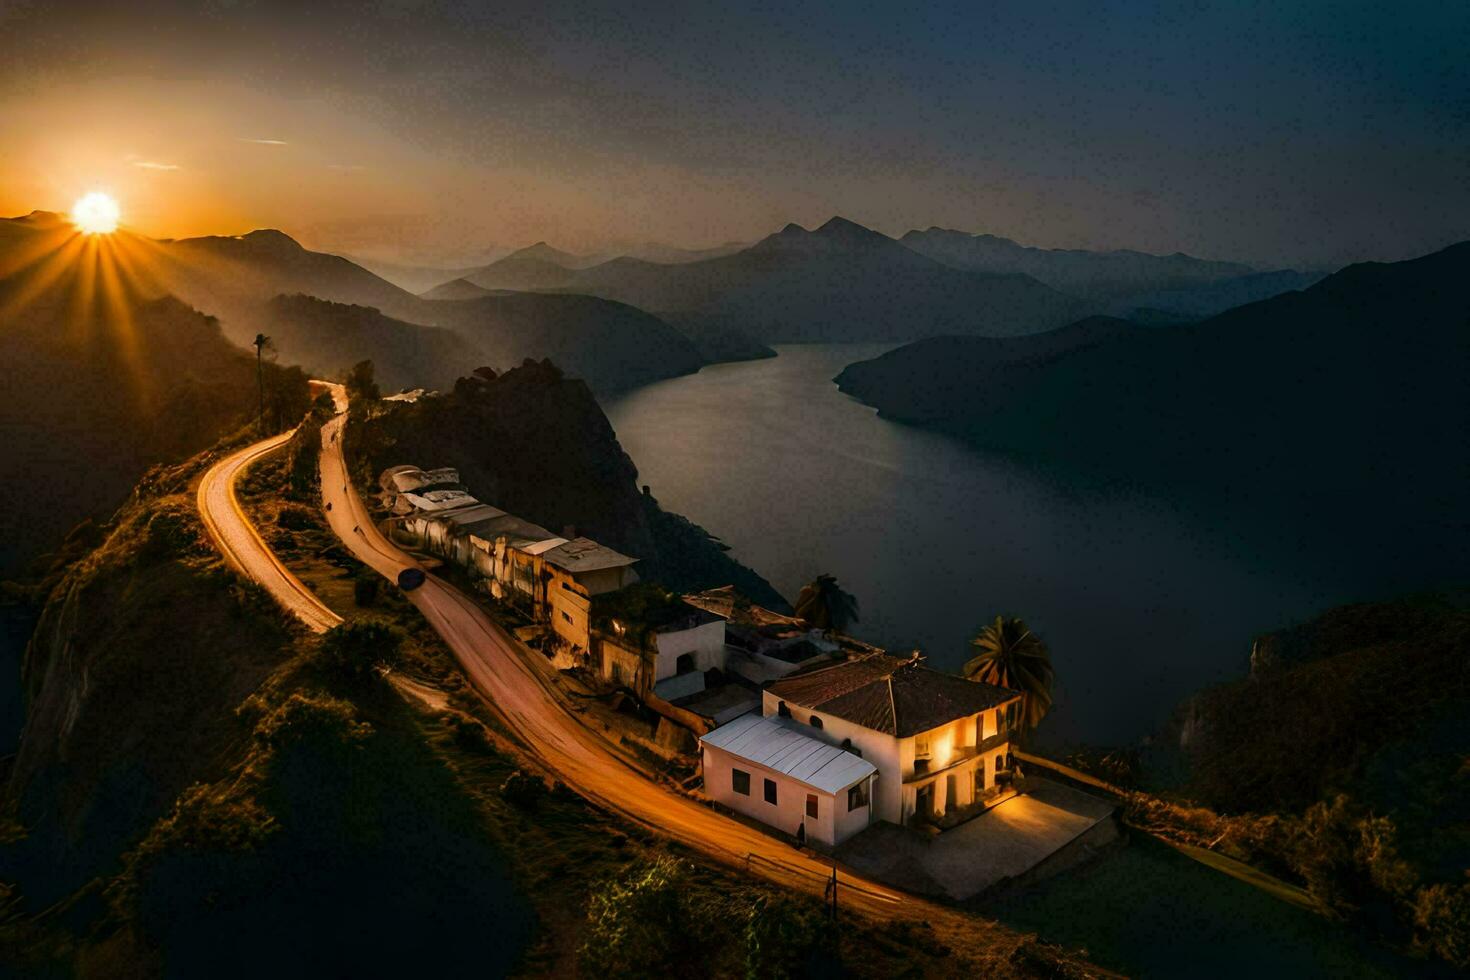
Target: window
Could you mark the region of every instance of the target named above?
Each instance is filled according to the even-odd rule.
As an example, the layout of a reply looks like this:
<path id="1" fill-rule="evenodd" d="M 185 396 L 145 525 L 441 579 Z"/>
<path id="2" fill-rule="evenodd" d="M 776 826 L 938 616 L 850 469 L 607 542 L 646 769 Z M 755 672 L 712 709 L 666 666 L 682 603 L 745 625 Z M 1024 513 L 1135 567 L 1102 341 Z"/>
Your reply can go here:
<path id="1" fill-rule="evenodd" d="M 869 792 L 868 781 L 866 779 L 848 789 L 848 812 L 867 806 L 869 802 Z"/>
<path id="2" fill-rule="evenodd" d="M 778 705 L 778 715 L 781 717 L 791 717 L 791 713 L 787 704 L 782 700 Z"/>
<path id="3" fill-rule="evenodd" d="M 805 808 L 806 816 L 814 819 L 818 817 L 818 797 L 814 794 L 807 794 Z"/>
<path id="4" fill-rule="evenodd" d="M 928 733 L 916 736 L 915 741 L 915 759 L 927 759 L 931 756 L 930 739 Z"/>
<path id="5" fill-rule="evenodd" d="M 732 769 L 731 773 L 732 779 L 732 788 L 735 793 L 748 796 L 750 795 L 750 773 L 736 769 Z"/>
<path id="6" fill-rule="evenodd" d="M 572 623 L 573 621 L 572 617 L 564 611 L 560 613 L 562 617 L 567 623 Z"/>
<path id="7" fill-rule="evenodd" d="M 694 657 L 692 653 L 680 654 L 676 659 L 676 674 L 692 673 L 695 669 Z"/>
<path id="8" fill-rule="evenodd" d="M 809 722 L 810 726 L 816 729 L 821 729 L 824 727 L 821 718 L 814 714 L 810 716 Z"/>
<path id="9" fill-rule="evenodd" d="M 772 779 L 764 779 L 764 798 L 766 802 L 773 805 L 777 804 L 777 785 Z"/>

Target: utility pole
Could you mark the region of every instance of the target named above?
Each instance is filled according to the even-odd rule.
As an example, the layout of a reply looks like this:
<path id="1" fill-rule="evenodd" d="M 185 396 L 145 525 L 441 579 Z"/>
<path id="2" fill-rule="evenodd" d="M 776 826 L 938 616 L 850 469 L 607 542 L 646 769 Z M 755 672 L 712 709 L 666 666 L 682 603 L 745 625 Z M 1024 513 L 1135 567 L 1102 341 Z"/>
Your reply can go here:
<path id="1" fill-rule="evenodd" d="M 258 410 L 258 426 L 261 436 L 265 434 L 263 415 L 264 410 L 263 387 L 263 366 L 262 361 L 263 351 L 270 343 L 270 338 L 263 334 L 257 333 L 254 343 L 257 353 Z"/>

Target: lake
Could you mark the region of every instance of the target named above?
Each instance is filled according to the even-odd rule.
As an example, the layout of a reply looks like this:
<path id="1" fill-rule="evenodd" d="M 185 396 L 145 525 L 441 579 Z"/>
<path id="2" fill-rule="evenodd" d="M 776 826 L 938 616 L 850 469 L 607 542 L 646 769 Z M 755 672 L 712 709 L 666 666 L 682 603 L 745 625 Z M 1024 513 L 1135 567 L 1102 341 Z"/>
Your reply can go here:
<path id="1" fill-rule="evenodd" d="M 1180 503 L 1107 484 L 1059 477 L 933 433 L 878 418 L 874 410 L 839 392 L 831 380 L 847 364 L 888 350 L 886 345 L 780 346 L 777 358 L 716 366 L 636 390 L 603 405 L 623 444 L 661 504 L 703 525 L 790 599 L 816 574 L 830 571 L 861 603 L 856 636 L 897 649 L 922 648 L 934 666 L 955 670 L 968 658 L 968 641 L 979 625 L 999 613 L 1022 616 L 1049 644 L 1057 675 L 1057 704 L 1037 735 L 1042 747 L 1131 742 L 1156 727 L 1180 700 L 1203 685 L 1244 675 L 1253 635 L 1300 620 L 1337 603 L 1376 596 L 1362 575 L 1297 546 L 1281 528 L 1203 516 Z"/>

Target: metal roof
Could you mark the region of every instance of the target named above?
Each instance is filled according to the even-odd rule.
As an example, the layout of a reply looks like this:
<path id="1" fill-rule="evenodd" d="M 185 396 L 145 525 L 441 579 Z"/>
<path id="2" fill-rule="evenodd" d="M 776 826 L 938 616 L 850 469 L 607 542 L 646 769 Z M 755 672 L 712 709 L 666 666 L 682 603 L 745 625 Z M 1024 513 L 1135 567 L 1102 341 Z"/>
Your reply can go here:
<path id="1" fill-rule="evenodd" d="M 561 568 L 574 573 L 626 566 L 636 563 L 638 559 L 627 556 L 585 537 L 578 537 L 544 553 L 545 560 Z"/>
<path id="2" fill-rule="evenodd" d="M 750 713 L 742 716 L 704 735 L 700 744 L 713 746 L 757 765 L 789 776 L 797 781 L 826 793 L 834 794 L 875 773 L 877 767 L 859 756 L 807 734 L 803 727 L 787 719 Z"/>

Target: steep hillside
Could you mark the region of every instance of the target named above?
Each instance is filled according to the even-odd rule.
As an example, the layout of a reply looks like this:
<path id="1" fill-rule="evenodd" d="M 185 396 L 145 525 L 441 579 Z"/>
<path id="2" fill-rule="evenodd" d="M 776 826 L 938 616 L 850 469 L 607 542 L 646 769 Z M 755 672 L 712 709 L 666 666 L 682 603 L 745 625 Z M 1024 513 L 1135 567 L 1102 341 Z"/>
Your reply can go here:
<path id="1" fill-rule="evenodd" d="M 910 343 L 872 359 L 847 366 L 834 380 L 841 391 L 878 407 L 885 418 L 944 428 L 963 426 L 976 400 L 1002 404 L 1011 393 L 1024 391 L 1059 358 L 1145 328 L 1125 320 L 1103 317 L 1092 317 L 1055 330 L 1012 338 L 964 337 L 937 337 Z"/>
<path id="2" fill-rule="evenodd" d="M 1169 836 L 1234 855 L 1301 884 L 1324 912 L 1383 942 L 1463 970 L 1470 969 L 1470 886 L 1470 766 L 1470 597 L 1461 590 L 1338 607 L 1298 625 L 1255 639 L 1249 678 L 1209 688 L 1185 702 L 1151 751 L 1156 758 L 1171 747 L 1183 758 L 1182 774 L 1159 796 L 1140 796 L 1130 801 L 1131 820 Z"/>
<path id="3" fill-rule="evenodd" d="M 482 363 L 503 369 L 527 357 L 552 357 L 600 391 L 613 391 L 697 370 L 705 362 L 686 338 L 655 317 L 621 304 L 583 295 L 495 294 L 454 301 L 420 298 L 395 287 L 340 257 L 308 251 L 280 232 L 260 231 L 236 238 L 216 237 L 161 244 L 158 279 L 167 287 L 220 315 L 227 335 L 242 345 L 280 325 L 276 296 L 302 294 L 347 305 L 375 309 L 391 321 L 452 329 L 465 338 L 476 353 L 448 374 L 467 372 Z M 282 358 L 301 358 L 338 368 L 371 358 L 385 377 L 392 373 L 406 385 L 431 386 L 442 382 L 445 374 L 434 355 L 453 352 L 442 335 L 418 339 L 379 318 L 358 311 L 337 344 L 332 331 L 311 329 L 310 322 L 284 332 L 304 342 L 303 353 L 281 344 Z M 424 373 L 393 362 L 406 352 Z"/>
<path id="4" fill-rule="evenodd" d="M 455 330 L 481 351 L 481 361 L 499 369 L 515 365 L 527 358 L 550 358 L 599 392 L 609 392 L 696 371 L 706 362 L 686 336 L 656 317 L 632 307 L 589 296 L 506 293 L 459 301 L 424 302 L 424 319 Z"/>
<path id="5" fill-rule="evenodd" d="M 1470 243 L 1403 263 L 1353 265 L 1310 288 L 1239 308 L 1193 325 L 1127 331 L 1053 358 L 1015 384 L 953 386 L 941 397 L 931 392 L 933 376 L 984 378 L 993 367 L 987 350 L 900 351 L 843 373 L 851 385 L 861 379 L 863 399 L 894 415 L 922 408 L 923 420 L 985 448 L 1015 452 L 1071 470 L 1086 470 L 1179 500 L 1206 499 L 1235 513 L 1255 511 L 1284 522 L 1299 545 L 1325 562 L 1345 561 L 1429 583 L 1463 569 L 1468 544 L 1460 499 L 1470 479 L 1463 434 L 1470 429 L 1470 401 L 1463 397 L 1465 365 L 1470 362 L 1469 310 L 1460 283 L 1470 276 Z"/>
<path id="6" fill-rule="evenodd" d="M 0 407 L 0 431 L 5 448 L 0 473 L 10 485 L 26 488 L 30 506 L 8 508 L 0 521 L 0 570 L 9 570 L 38 551 L 54 545 L 80 519 L 110 512 L 151 464 L 190 455 L 255 416 L 258 405 L 255 358 L 226 340 L 218 322 L 170 296 L 149 298 L 126 273 L 148 244 L 121 234 L 105 241 L 84 238 L 51 215 L 0 222 L 0 384 L 6 395 Z M 300 415 L 308 399 L 305 377 L 297 370 L 265 365 L 267 424 L 274 427 Z"/>
<path id="7" fill-rule="evenodd" d="M 486 359 L 483 350 L 460 334 L 444 328 L 419 326 L 389 317 L 372 308 L 326 301 L 308 295 L 278 296 L 267 304 L 262 325 L 283 359 L 298 363 L 316 376 L 334 376 L 361 360 L 374 360 L 378 382 L 390 391 L 410 387 L 442 387 Z"/>
<path id="8" fill-rule="evenodd" d="M 813 232 L 792 224 L 737 254 L 671 266 L 625 257 L 572 273 L 561 289 L 606 297 L 660 313 L 699 314 L 716 318 L 764 343 L 911 339 L 949 333 L 1001 335 L 1035 332 L 1061 325 L 1088 312 L 1086 305 L 1023 275 L 997 275 L 957 270 L 916 253 L 890 238 L 836 217 Z"/>
<path id="9" fill-rule="evenodd" d="M 585 383 L 567 378 L 549 364 L 529 363 L 493 379 L 465 378 L 451 391 L 410 404 L 377 404 L 368 418 L 355 418 L 348 428 L 348 452 L 364 479 L 374 481 L 383 468 L 404 463 L 455 466 L 468 486 L 479 498 L 559 533 L 567 527 L 640 559 L 640 574 L 682 591 L 732 584 L 758 602 L 782 609 L 787 603 L 756 573 L 734 562 L 708 534 L 681 517 L 664 512 L 650 495 L 639 491 L 636 470 Z"/>

